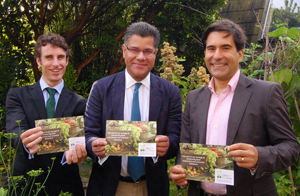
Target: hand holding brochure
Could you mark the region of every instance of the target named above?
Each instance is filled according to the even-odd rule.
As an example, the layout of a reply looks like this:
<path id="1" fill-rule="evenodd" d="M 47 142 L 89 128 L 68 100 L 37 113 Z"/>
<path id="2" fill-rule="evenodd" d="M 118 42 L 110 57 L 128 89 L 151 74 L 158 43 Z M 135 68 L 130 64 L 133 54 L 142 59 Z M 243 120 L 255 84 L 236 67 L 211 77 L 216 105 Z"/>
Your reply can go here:
<path id="1" fill-rule="evenodd" d="M 184 170 L 186 175 L 186 179 L 191 180 L 208 182 L 215 183 L 230 185 L 234 185 L 234 166 L 232 158 L 228 156 L 227 146 L 205 145 L 201 144 L 189 143 L 180 143 L 181 160 L 181 164 Z"/>
<path id="2" fill-rule="evenodd" d="M 156 145 L 155 140 L 157 131 L 156 126 L 156 121 L 134 121 L 112 120 L 106 120 L 106 139 L 108 143 L 105 148 L 105 154 L 112 156 L 129 156 L 152 157 L 156 157 Z"/>
<path id="3" fill-rule="evenodd" d="M 58 152 L 62 152 L 74 149 L 76 144 L 83 144 L 85 147 L 84 126 L 84 116 L 75 116 L 73 117 L 68 117 L 56 118 L 36 120 L 35 123 L 36 127 L 41 127 L 42 131 L 44 132 L 42 138 L 43 138 L 40 144 L 39 143 L 40 149 L 38 155 Z"/>

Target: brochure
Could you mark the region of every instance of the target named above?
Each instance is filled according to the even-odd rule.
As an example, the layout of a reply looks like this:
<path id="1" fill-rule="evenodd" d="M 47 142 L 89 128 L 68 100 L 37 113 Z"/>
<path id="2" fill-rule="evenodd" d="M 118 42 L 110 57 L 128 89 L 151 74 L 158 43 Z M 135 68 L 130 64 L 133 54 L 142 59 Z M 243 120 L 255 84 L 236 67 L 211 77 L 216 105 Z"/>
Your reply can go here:
<path id="1" fill-rule="evenodd" d="M 155 140 L 157 132 L 157 126 L 156 121 L 134 121 L 112 120 L 106 120 L 106 139 L 108 143 L 105 148 L 105 154 L 112 156 L 128 156 L 151 157 L 156 157 L 156 145 Z"/>
<path id="2" fill-rule="evenodd" d="M 76 144 L 82 144 L 85 146 L 84 120 L 84 116 L 74 116 L 72 117 L 66 117 L 46 119 L 36 120 L 35 123 L 36 127 L 41 127 L 42 131 L 44 132 L 42 138 L 43 138 L 40 144 L 37 144 L 41 147 L 37 155 L 44 154 L 62 152 L 74 149 Z"/>
<path id="3" fill-rule="evenodd" d="M 186 175 L 186 179 L 190 180 L 207 182 L 223 184 L 230 185 L 234 186 L 234 167 L 233 158 L 228 156 L 227 146 L 207 145 L 192 143 L 180 143 L 181 160 L 181 164 L 184 170 Z"/>

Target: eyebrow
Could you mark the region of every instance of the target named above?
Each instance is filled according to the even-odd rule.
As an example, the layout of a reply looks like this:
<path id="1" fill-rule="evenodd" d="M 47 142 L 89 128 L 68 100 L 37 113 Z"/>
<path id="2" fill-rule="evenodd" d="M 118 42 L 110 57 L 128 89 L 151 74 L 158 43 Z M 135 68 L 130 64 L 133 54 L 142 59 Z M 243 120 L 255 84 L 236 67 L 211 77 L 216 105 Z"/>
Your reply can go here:
<path id="1" fill-rule="evenodd" d="M 232 48 L 233 46 L 229 44 L 224 44 L 220 46 L 223 47 L 228 47 Z M 214 45 L 208 45 L 206 48 L 217 47 Z"/>
<path id="2" fill-rule="evenodd" d="M 132 49 L 137 49 L 142 50 L 140 48 L 133 46 L 127 48 Z M 143 50 L 153 50 L 151 51 L 155 50 L 151 48 L 147 48 Z"/>

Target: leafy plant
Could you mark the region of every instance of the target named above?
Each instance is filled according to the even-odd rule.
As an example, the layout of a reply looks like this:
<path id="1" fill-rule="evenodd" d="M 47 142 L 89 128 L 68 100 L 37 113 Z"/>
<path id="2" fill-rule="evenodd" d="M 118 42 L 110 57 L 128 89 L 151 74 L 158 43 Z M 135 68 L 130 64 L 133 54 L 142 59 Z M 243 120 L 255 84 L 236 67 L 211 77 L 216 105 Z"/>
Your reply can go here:
<path id="1" fill-rule="evenodd" d="M 164 47 L 161 51 L 162 56 L 163 64 L 161 68 L 163 69 L 163 73 L 160 74 L 160 77 L 165 79 L 171 82 L 181 89 L 180 90 L 182 98 L 183 105 L 185 104 L 185 100 L 188 93 L 188 92 L 192 90 L 208 84 L 209 82 L 209 78 L 210 78 L 209 74 L 206 74 L 206 69 L 200 65 L 198 71 L 194 68 L 192 68 L 191 72 L 188 77 L 181 76 L 185 71 L 182 65 L 177 63 L 179 63 L 179 61 L 185 61 L 182 59 L 177 59 L 179 58 L 173 54 L 176 52 L 176 47 L 172 46 L 170 46 L 168 42 L 163 42 Z"/>
<path id="2" fill-rule="evenodd" d="M 1 169 L 0 170 L 0 176 L 2 180 L 2 173 L 6 173 L 8 177 L 7 184 L 3 188 L 1 184 L 0 186 L 0 196 L 13 195 L 11 194 L 17 195 L 17 187 L 18 189 L 21 185 L 21 191 L 22 189 L 21 195 L 29 195 L 33 194 L 34 196 L 38 195 L 40 191 L 44 190 L 45 188 L 44 184 L 45 184 L 53 167 L 54 163 L 54 161 L 56 157 L 50 158 L 52 159 L 52 163 L 51 167 L 48 167 L 48 173 L 43 183 L 35 183 L 35 179 L 44 172 L 40 167 L 38 170 L 32 170 L 27 173 L 28 174 L 28 178 L 27 179 L 23 176 L 13 176 L 13 168 L 16 154 L 14 149 L 11 146 L 12 140 L 18 137 L 19 136 L 15 133 L 6 133 L 0 132 L 0 147 L 4 137 L 8 142 L 8 146 L 5 146 L 5 150 L 1 150 L 0 153 L 0 161 L 2 165 Z M 20 120 L 17 121 L 17 122 L 19 126 L 19 132 L 21 132 L 20 127 Z M 25 181 L 25 185 L 23 187 L 21 184 L 22 181 Z M 20 141 L 19 141 L 16 148 L 18 148 Z M 34 187 L 35 184 L 35 189 Z"/>

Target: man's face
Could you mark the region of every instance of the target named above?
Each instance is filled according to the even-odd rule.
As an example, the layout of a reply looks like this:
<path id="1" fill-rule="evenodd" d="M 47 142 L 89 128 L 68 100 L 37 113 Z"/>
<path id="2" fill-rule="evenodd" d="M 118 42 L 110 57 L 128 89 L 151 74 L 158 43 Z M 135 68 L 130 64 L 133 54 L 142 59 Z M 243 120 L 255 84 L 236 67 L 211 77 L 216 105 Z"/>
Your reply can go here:
<path id="1" fill-rule="evenodd" d="M 229 34 L 226 32 L 219 32 L 215 31 L 208 34 L 205 52 L 205 59 L 206 65 L 210 73 L 214 78 L 218 82 L 224 82 L 228 83 L 230 80 L 239 69 L 239 62 L 242 60 L 244 51 L 242 50 L 238 51 L 235 44 L 233 35 L 227 36 Z"/>
<path id="2" fill-rule="evenodd" d="M 68 64 L 68 60 L 66 56 L 66 51 L 62 48 L 54 46 L 53 45 L 48 43 L 47 45 L 41 47 L 41 59 L 37 58 L 37 63 L 41 68 L 44 81 L 51 87 L 53 87 L 59 84 L 62 80 L 62 78 L 65 72 L 67 64 Z"/>
<path id="3" fill-rule="evenodd" d="M 127 48 L 124 44 L 122 47 L 123 53 L 123 57 L 124 57 L 127 70 L 131 77 L 137 81 L 140 81 L 144 79 L 152 69 L 154 65 L 156 56 L 158 50 L 154 47 L 154 37 L 149 36 L 147 37 L 142 37 L 136 34 L 132 35 L 128 43 Z M 146 51 L 145 53 L 151 54 L 145 56 L 143 52 L 139 52 L 139 53 L 136 52 L 137 50 Z"/>

